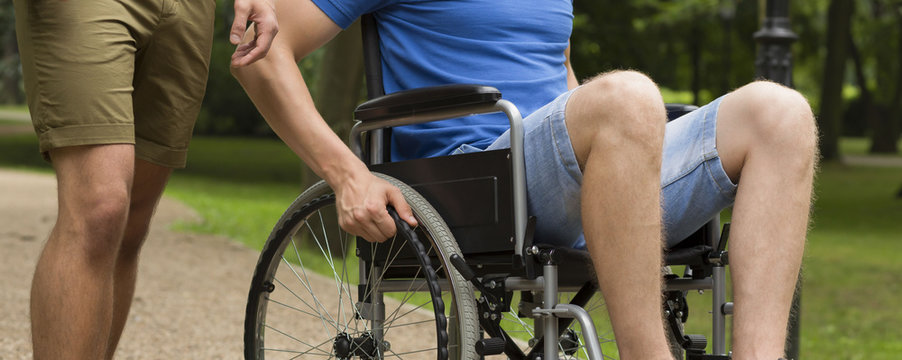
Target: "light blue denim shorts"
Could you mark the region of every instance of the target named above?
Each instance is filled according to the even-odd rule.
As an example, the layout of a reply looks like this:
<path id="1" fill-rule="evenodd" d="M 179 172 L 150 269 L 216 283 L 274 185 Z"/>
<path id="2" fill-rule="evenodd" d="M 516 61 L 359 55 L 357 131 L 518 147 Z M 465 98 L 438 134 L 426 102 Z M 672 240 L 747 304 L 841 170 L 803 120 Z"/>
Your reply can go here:
<path id="1" fill-rule="evenodd" d="M 718 99 L 667 124 L 664 143 L 661 188 L 664 230 L 668 246 L 673 246 L 694 232 L 719 212 L 734 202 L 736 187 L 726 174 L 717 153 L 715 140 L 717 111 L 722 98 Z M 583 177 L 573 150 L 565 123 L 565 108 L 572 91 L 568 91 L 524 119 L 525 135 L 525 153 L 529 215 L 537 217 L 536 242 L 579 248 L 585 248 L 585 241 L 582 235 L 580 192 Z M 508 131 L 484 150 L 491 150 L 511 147 Z M 465 144 L 454 153 L 465 153 L 481 150 Z"/>

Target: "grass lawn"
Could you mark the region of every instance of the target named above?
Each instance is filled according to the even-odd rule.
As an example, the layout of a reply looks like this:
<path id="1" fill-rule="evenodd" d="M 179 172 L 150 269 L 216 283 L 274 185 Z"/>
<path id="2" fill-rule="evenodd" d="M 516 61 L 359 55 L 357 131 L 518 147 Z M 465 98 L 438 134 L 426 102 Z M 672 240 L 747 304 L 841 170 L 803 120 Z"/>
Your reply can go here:
<path id="1" fill-rule="evenodd" d="M 807 359 L 897 359 L 902 351 L 902 276 L 902 262 L 897 260 L 902 251 L 902 199 L 895 198 L 902 185 L 902 168 L 851 167 L 839 164 L 824 164 L 816 184 L 817 199 L 804 267 L 801 356 Z M 176 225 L 184 230 L 223 234 L 259 250 L 284 208 L 300 193 L 300 166 L 293 154 L 277 140 L 197 138 L 192 142 L 188 169 L 175 172 L 166 193 L 186 203 L 198 211 L 204 219 L 201 223 L 183 223 Z M 0 136 L 0 166 L 49 172 L 49 167 L 37 154 L 34 134 Z M 866 141 L 846 138 L 841 145 L 844 153 L 864 153 Z M 708 310 L 703 306 L 695 306 L 695 314 L 700 315 Z"/>
<path id="2" fill-rule="evenodd" d="M 20 112 L 24 113 L 29 111 L 26 105 L 16 105 L 0 104 L 0 110 L 13 111 Z"/>

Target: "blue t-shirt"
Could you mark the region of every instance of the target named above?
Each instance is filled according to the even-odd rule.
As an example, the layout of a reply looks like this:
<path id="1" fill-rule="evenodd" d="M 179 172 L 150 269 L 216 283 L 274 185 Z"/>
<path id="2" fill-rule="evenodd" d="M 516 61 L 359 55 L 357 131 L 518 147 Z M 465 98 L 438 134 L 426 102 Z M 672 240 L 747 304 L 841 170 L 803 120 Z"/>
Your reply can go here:
<path id="1" fill-rule="evenodd" d="M 340 27 L 346 28 L 362 14 L 374 13 L 380 34 L 384 88 L 387 93 L 414 88 L 446 84 L 463 83 L 494 86 L 526 116 L 567 90 L 567 76 L 564 52 L 568 45 L 572 27 L 572 0 L 313 0 L 316 5 Z M 469 117 L 395 128 L 392 133 L 392 161 L 446 155 L 465 144 L 483 149 L 509 128 L 509 121 L 501 113 Z"/>

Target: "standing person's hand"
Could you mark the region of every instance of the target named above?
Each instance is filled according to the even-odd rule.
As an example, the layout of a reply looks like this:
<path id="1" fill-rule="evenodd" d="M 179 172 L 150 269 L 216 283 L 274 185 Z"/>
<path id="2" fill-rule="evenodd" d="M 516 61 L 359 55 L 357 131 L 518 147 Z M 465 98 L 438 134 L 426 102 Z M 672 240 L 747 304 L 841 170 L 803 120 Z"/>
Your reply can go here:
<path id="1" fill-rule="evenodd" d="M 393 206 L 402 220 L 414 227 L 417 223 L 410 208 L 399 189 L 382 179 L 367 173 L 367 177 L 361 180 L 346 182 L 340 186 L 336 186 L 336 205 L 339 217 L 339 224 L 346 232 L 363 237 L 369 241 L 382 242 L 394 236 L 397 230 L 396 225 L 386 209 L 388 205 Z"/>
<path id="2" fill-rule="evenodd" d="M 272 44 L 274 38 L 278 32 L 278 25 L 275 10 L 274 0 L 235 0 L 234 8 L 235 15 L 230 34 L 230 42 L 234 45 L 238 45 L 232 56 L 231 65 L 237 67 L 248 65 L 264 57 Z M 247 29 L 247 24 L 250 20 L 253 24 L 255 30 L 251 32 L 253 38 L 243 43 L 241 43 Z"/>

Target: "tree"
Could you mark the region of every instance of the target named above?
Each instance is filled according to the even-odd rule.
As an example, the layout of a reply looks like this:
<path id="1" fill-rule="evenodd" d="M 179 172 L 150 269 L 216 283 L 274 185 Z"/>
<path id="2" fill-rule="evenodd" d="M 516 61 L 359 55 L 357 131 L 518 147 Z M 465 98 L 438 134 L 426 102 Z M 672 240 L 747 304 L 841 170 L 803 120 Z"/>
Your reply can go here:
<path id="1" fill-rule="evenodd" d="M 757 26 L 757 2 L 726 0 L 673 1 L 646 0 L 626 1 L 600 0 L 587 2 L 574 2 L 575 13 L 571 60 L 580 79 L 614 69 L 634 69 L 647 73 L 664 88 L 691 92 L 695 103 L 705 103 L 736 86 L 751 81 L 754 77 L 754 59 L 755 45 L 751 37 Z"/>
<path id="2" fill-rule="evenodd" d="M 20 87 L 21 74 L 15 30 L 15 23 L 13 11 L 13 2 L 10 0 L 0 0 L 0 103 L 11 103 L 16 104 L 24 102 L 24 95 Z"/>
<path id="3" fill-rule="evenodd" d="M 871 56 L 875 59 L 875 81 L 878 90 L 874 94 L 879 107 L 877 111 L 869 112 L 868 124 L 871 142 L 870 153 L 898 153 L 897 142 L 899 138 L 899 122 L 902 117 L 902 66 L 900 66 L 900 55 L 902 55 L 902 11 L 902 2 L 871 0 L 870 4 L 871 10 L 871 18 L 868 24 L 874 28 L 871 40 L 881 39 L 873 44 Z"/>
<path id="4" fill-rule="evenodd" d="M 851 19 L 851 15 L 854 8 L 852 0 L 831 0 L 828 12 L 827 55 L 824 66 L 823 85 L 823 90 L 821 94 L 819 124 L 821 134 L 820 151 L 822 158 L 826 160 L 831 160 L 839 158 L 838 141 L 840 134 L 840 116 L 842 112 L 842 92 L 849 39 Z"/>

